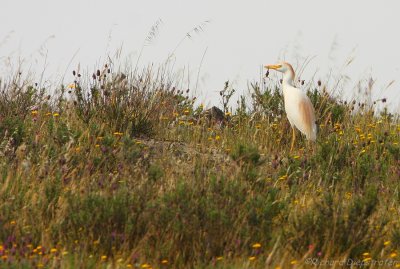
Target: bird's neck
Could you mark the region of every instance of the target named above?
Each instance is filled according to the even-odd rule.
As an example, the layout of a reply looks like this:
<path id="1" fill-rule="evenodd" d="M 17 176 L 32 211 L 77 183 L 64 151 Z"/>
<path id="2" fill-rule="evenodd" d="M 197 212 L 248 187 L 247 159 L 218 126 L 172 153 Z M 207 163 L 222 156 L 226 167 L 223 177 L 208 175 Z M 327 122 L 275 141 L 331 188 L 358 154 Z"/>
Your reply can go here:
<path id="1" fill-rule="evenodd" d="M 289 70 L 285 72 L 283 76 L 283 80 L 282 83 L 287 85 L 294 86 L 294 82 L 293 84 L 294 78 L 294 72 L 293 72 L 290 70 Z"/>

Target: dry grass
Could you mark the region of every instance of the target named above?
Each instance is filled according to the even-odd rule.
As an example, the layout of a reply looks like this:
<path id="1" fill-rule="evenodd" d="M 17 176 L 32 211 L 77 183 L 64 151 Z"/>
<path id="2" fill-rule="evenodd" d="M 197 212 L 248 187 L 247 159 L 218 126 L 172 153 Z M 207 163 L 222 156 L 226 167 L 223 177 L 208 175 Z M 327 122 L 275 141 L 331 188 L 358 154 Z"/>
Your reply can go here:
<path id="1" fill-rule="evenodd" d="M 319 127 L 317 143 L 310 145 L 302 138 L 297 140 L 295 152 L 289 152 L 290 129 L 284 113 L 278 81 L 270 81 L 261 89 L 258 84 L 251 84 L 251 99 L 242 99 L 236 110 L 229 106 L 230 90 L 228 83 L 221 94 L 229 120 L 221 125 L 212 124 L 201 106 L 194 106 L 194 100 L 185 89 L 177 89 L 165 70 L 146 69 L 141 73 L 134 72 L 129 74 L 114 73 L 110 64 L 85 79 L 75 71 L 75 82 L 61 89 L 59 94 L 47 98 L 42 90 L 15 76 L 0 85 L 0 268 L 284 268 L 308 268 L 327 261 L 342 267 L 339 261 L 363 262 L 365 267 L 376 267 L 374 261 L 395 262 L 400 245 L 399 212 L 400 140 L 400 123 L 397 115 L 392 115 L 385 110 L 377 115 L 372 104 L 348 103 L 330 95 L 320 83 L 310 83 L 309 94 L 316 108 Z"/>

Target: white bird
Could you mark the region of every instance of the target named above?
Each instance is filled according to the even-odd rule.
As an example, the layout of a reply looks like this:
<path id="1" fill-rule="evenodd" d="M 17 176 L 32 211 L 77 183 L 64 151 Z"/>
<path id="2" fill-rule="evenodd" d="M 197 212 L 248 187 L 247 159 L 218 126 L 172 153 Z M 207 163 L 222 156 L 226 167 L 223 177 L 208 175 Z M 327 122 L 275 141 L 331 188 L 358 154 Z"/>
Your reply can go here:
<path id="1" fill-rule="evenodd" d="M 284 103 L 286 114 L 292 128 L 293 133 L 291 147 L 292 152 L 295 141 L 295 131 L 294 126 L 301 131 L 301 133 L 305 134 L 307 139 L 312 141 L 316 141 L 317 129 L 315 119 L 315 111 L 313 106 L 310 100 L 306 94 L 301 90 L 295 87 L 293 83 L 295 76 L 293 68 L 289 63 L 284 62 L 274 65 L 266 65 L 265 68 L 272 69 L 277 71 L 283 73 L 282 86 L 284 99 Z"/>

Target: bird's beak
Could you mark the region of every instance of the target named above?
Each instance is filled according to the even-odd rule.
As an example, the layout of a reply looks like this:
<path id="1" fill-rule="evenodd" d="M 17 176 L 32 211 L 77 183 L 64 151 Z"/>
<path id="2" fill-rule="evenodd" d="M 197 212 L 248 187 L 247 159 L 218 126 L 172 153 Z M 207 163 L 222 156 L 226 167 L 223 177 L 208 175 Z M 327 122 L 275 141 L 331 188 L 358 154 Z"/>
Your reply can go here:
<path id="1" fill-rule="evenodd" d="M 276 65 L 269 65 L 263 66 L 268 69 L 273 69 L 274 70 L 278 69 L 282 67 L 282 65 L 278 64 Z"/>

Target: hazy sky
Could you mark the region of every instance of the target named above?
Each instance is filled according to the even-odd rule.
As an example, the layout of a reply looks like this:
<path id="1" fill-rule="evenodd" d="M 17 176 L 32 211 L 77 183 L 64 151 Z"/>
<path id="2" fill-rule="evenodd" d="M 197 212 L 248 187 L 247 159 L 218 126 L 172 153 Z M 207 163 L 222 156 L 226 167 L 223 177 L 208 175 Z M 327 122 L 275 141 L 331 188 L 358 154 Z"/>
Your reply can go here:
<path id="1" fill-rule="evenodd" d="M 144 65 L 152 62 L 156 64 L 163 62 L 175 48 L 175 70 L 189 70 L 191 75 L 190 86 L 193 90 L 201 63 L 198 90 L 205 102 L 215 104 L 219 102 L 217 93 L 229 79 L 239 91 L 247 91 L 247 81 L 259 80 L 262 65 L 284 60 L 291 62 L 295 67 L 299 67 L 306 58 L 312 58 L 301 77 L 307 81 L 320 79 L 325 80 L 330 72 L 336 77 L 341 74 L 351 78 L 342 89 L 347 96 L 351 96 L 359 80 L 366 81 L 370 76 L 375 80 L 374 97 L 390 97 L 389 101 L 399 112 L 400 90 L 400 0 L 347 0 L 325 1 L 321 0 L 283 1 L 250 0 L 246 1 L 222 0 L 185 0 L 153 1 L 119 0 L 113 1 L 95 0 L 0 0 L 2 12 L 0 18 L 0 76 L 5 76 L 9 67 L 6 63 L 10 58 L 15 67 L 17 60 L 23 58 L 25 67 L 39 73 L 45 68 L 45 77 L 56 82 L 66 73 L 65 84 L 72 80 L 71 72 L 80 63 L 81 67 L 90 72 L 103 63 L 107 55 L 113 56 L 120 47 L 127 62 L 134 63 L 152 26 L 160 20 L 158 35 L 144 47 L 140 63 Z M 192 35 L 192 39 L 186 39 L 176 48 L 185 35 L 198 25 L 203 25 L 203 31 Z M 355 59 L 348 67 L 342 67 L 349 59 Z M 385 89 L 392 80 L 396 82 Z"/>

